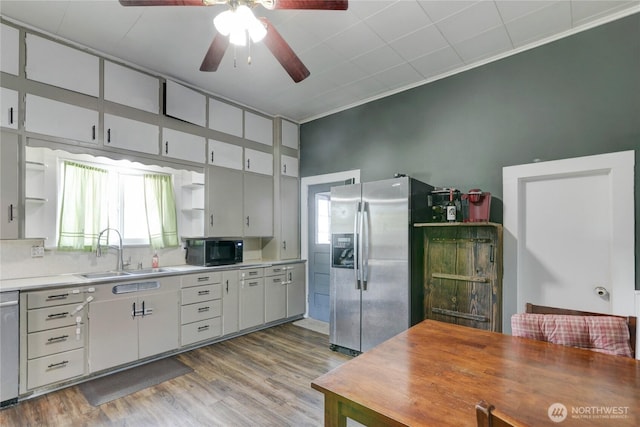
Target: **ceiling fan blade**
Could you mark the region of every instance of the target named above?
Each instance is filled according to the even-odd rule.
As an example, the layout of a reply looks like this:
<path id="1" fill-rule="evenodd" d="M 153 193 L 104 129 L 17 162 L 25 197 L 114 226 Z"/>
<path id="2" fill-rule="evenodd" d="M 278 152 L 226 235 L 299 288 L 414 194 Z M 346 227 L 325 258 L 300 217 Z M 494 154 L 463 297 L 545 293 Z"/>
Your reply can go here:
<path id="1" fill-rule="evenodd" d="M 206 6 L 207 4 L 205 0 L 118 0 L 122 6 Z"/>
<path id="2" fill-rule="evenodd" d="M 260 20 L 265 26 L 267 30 L 267 34 L 263 40 L 264 43 L 287 72 L 296 83 L 300 82 L 310 75 L 310 72 L 280 34 L 266 18 L 259 18 Z"/>
<path id="3" fill-rule="evenodd" d="M 324 10 L 348 10 L 348 0 L 274 0 L 275 3 L 272 9 L 301 9 Z"/>
<path id="4" fill-rule="evenodd" d="M 218 33 L 217 33 L 214 38 L 206 54 L 200 67 L 200 71 L 211 72 L 216 71 L 224 55 L 229 43 L 229 38 Z"/>

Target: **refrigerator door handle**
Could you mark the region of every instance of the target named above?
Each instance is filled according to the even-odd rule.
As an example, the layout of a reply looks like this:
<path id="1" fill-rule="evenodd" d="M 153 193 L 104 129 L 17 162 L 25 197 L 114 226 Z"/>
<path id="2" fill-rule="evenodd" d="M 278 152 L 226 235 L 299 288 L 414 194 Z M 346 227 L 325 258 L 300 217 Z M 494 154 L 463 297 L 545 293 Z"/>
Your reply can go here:
<path id="1" fill-rule="evenodd" d="M 360 250 L 359 245 L 360 239 L 359 235 L 361 222 L 361 203 L 357 202 L 356 211 L 354 218 L 354 251 L 354 271 L 356 286 L 357 290 L 361 289 L 361 280 L 360 257 Z"/>
<path id="2" fill-rule="evenodd" d="M 361 252 L 362 278 L 362 290 L 367 291 L 367 285 L 369 269 L 368 261 L 369 257 L 369 223 L 368 202 L 364 202 L 363 204 L 361 216 L 361 225 L 360 225 L 362 240 Z"/>

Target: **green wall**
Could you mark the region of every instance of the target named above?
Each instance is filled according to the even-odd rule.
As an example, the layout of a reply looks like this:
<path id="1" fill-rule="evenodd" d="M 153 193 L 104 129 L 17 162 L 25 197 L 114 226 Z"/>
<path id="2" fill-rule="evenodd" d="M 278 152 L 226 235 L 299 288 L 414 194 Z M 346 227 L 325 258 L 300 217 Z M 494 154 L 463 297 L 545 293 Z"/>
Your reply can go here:
<path id="1" fill-rule="evenodd" d="M 465 191 L 477 187 L 494 195 L 491 214 L 492 221 L 502 222 L 502 167 L 527 163 L 536 159 L 551 160 L 636 149 L 636 165 L 640 165 L 640 14 L 636 14 L 462 73 L 301 125 L 301 176 L 311 176 L 360 168 L 362 182 L 392 177 L 395 172 L 403 173 L 436 186 L 455 187 Z M 640 173 L 635 174 L 636 248 L 640 241 Z M 640 280 L 636 276 L 636 289 L 640 289 Z M 636 272 L 639 263 L 636 253 Z"/>

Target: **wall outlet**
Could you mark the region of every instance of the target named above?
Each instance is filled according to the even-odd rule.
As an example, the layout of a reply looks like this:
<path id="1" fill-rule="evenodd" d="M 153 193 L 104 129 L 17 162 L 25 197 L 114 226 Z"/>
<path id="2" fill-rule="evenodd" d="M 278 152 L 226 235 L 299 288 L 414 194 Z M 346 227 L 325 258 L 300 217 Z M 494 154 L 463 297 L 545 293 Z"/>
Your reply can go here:
<path id="1" fill-rule="evenodd" d="M 32 246 L 31 249 L 31 257 L 33 258 L 44 257 L 44 246 Z"/>

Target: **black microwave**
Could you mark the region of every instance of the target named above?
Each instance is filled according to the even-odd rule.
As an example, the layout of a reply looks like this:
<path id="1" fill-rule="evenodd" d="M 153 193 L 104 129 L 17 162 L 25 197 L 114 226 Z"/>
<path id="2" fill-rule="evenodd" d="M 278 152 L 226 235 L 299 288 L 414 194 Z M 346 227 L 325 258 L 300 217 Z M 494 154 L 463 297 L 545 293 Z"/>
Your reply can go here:
<path id="1" fill-rule="evenodd" d="M 186 263 L 190 265 L 205 266 L 213 266 L 240 263 L 243 261 L 243 240 L 228 240 L 212 238 L 193 238 L 191 239 L 186 239 L 185 250 L 186 248 Z"/>

